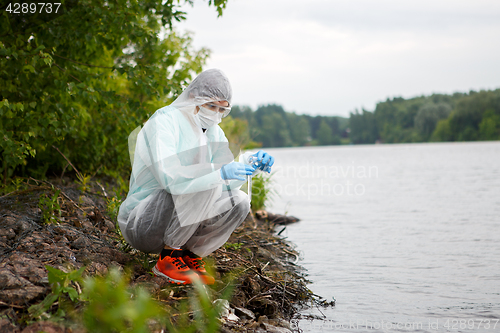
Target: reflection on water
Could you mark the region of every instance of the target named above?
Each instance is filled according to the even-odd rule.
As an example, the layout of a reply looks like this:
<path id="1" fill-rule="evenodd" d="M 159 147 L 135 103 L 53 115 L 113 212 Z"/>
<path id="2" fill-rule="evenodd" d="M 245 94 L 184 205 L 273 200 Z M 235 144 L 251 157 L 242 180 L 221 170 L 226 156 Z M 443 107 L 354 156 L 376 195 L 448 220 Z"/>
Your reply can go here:
<path id="1" fill-rule="evenodd" d="M 326 316 L 324 321 L 302 321 L 298 324 L 305 332 L 334 331 L 363 332 L 367 330 L 436 332 L 441 331 L 500 331 L 500 207 L 500 142 L 477 143 L 418 144 L 269 149 L 276 158 L 274 181 L 280 195 L 269 209 L 276 213 L 287 213 L 303 219 L 300 223 L 288 226 L 283 234 L 296 244 L 303 255 L 302 265 L 309 270 L 312 291 L 330 299 L 334 296 L 338 303 L 334 309 L 321 310 Z M 321 316 L 318 310 L 309 311 Z"/>

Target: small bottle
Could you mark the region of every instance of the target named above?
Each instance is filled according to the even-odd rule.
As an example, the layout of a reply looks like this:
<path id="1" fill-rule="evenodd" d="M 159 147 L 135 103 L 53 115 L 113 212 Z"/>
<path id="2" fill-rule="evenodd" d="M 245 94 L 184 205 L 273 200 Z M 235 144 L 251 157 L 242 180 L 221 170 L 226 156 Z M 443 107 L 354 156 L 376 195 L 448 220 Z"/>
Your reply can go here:
<path id="1" fill-rule="evenodd" d="M 249 199 L 250 203 L 252 199 L 252 179 L 253 175 L 247 175 L 247 191 Z M 248 159 L 248 163 L 255 168 L 258 168 L 259 164 L 259 163 L 256 156 L 251 155 Z"/>
<path id="2" fill-rule="evenodd" d="M 253 166 L 257 169 L 259 169 L 263 171 L 268 172 L 270 171 L 270 168 L 267 163 L 265 164 L 263 164 L 257 160 L 257 157 L 253 155 L 251 155 L 248 160 L 249 164 Z M 268 162 L 269 164 L 269 161 Z"/>
<path id="3" fill-rule="evenodd" d="M 249 200 L 250 204 L 251 203 L 252 197 L 252 175 L 247 175 L 247 189 Z"/>
<path id="4" fill-rule="evenodd" d="M 258 168 L 259 167 L 259 163 L 256 156 L 252 155 L 248 158 L 248 163 L 254 167 L 254 168 Z"/>

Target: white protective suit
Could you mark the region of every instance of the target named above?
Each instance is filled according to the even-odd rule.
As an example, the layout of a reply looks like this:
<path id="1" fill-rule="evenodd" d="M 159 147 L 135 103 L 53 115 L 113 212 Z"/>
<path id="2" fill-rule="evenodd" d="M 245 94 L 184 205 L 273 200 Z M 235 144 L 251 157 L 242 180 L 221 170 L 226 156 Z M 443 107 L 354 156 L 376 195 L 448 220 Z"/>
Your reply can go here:
<path id="1" fill-rule="evenodd" d="M 249 212 L 249 200 L 247 195 L 239 189 L 244 182 L 236 180 L 222 180 L 220 172 L 221 167 L 235 160 L 228 146 L 228 141 L 220 127 L 215 125 L 203 131 L 196 110 L 196 106 L 215 101 L 231 101 L 232 92 L 228 79 L 220 70 L 213 69 L 202 72 L 172 104 L 157 110 L 140 131 L 134 131 L 129 139 L 131 149 L 132 171 L 128 196 L 120 207 L 118 222 L 125 240 L 135 248 L 145 252 L 159 253 L 165 245 L 176 248 L 185 248 L 203 257 L 214 251 L 225 243 L 235 228 L 239 226 Z M 240 161 L 247 163 L 249 152 L 240 157 Z"/>

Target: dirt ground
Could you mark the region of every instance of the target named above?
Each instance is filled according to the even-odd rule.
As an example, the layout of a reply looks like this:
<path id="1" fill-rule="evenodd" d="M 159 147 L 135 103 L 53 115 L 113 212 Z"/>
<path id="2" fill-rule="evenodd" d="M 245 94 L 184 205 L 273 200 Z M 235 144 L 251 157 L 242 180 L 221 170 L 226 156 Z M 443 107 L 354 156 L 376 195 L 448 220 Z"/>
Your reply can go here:
<path id="1" fill-rule="evenodd" d="M 49 182 L 30 180 L 25 188 L 0 197 L 0 332 L 74 332 L 73 328 L 47 321 L 35 322 L 27 326 L 27 309 L 32 305 L 40 302 L 50 291 L 45 264 L 66 271 L 85 267 L 85 276 L 104 275 L 111 266 L 132 272 L 131 283 L 144 285 L 156 299 L 167 307 L 186 296 L 188 287 L 174 287 L 170 293 L 161 292 L 172 286 L 162 278 L 151 276 L 150 271 L 158 256 L 141 253 L 129 247 L 117 231 L 108 211 L 108 201 L 115 194 L 95 181 L 83 193 L 74 182 L 56 179 Z M 238 317 L 222 318 L 221 332 L 291 332 L 290 321 L 299 308 L 312 304 L 328 305 L 309 291 L 303 269 L 296 265 L 299 257 L 293 246 L 275 233 L 276 224 L 266 214 L 259 213 L 260 220 L 250 214 L 242 225 L 233 234 L 225 246 L 214 252 L 207 260 L 215 264 L 216 283 L 222 283 L 227 274 L 238 272 L 235 288 L 230 303 L 230 312 Z M 57 198 L 56 204 L 60 207 L 55 214 L 44 218 L 53 218 L 50 224 L 43 221 L 43 212 L 39 205 L 41 198 L 48 200 Z"/>

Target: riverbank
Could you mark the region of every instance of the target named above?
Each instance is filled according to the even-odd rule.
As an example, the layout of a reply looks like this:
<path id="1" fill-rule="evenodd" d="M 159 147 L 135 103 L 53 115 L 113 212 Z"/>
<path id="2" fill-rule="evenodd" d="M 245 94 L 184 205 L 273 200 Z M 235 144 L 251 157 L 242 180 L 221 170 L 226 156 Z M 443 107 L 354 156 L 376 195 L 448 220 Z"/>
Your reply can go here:
<path id="1" fill-rule="evenodd" d="M 118 204 L 114 198 L 114 193 L 97 182 L 78 185 L 68 179 L 64 181 L 58 179 L 47 182 L 31 180 L 21 189 L 0 197 L 0 296 L 0 332 L 36 332 L 41 329 L 50 332 L 86 332 L 79 320 L 55 316 L 60 304 L 54 301 L 43 314 L 34 318 L 30 307 L 41 302 L 51 291 L 45 265 L 67 272 L 84 267 L 83 275 L 89 277 L 106 275 L 111 267 L 116 267 L 119 271 L 128 272 L 130 285 L 145 288 L 162 308 L 171 314 L 171 321 L 175 326 L 179 314 L 177 305 L 193 296 L 193 286 L 172 286 L 162 278 L 151 276 L 150 271 L 158 256 L 144 254 L 131 249 L 123 240 L 112 221 Z M 321 299 L 310 292 L 307 287 L 308 282 L 302 268 L 297 265 L 298 255 L 292 244 L 275 234 L 275 224 L 267 219 L 255 219 L 251 214 L 232 235 L 226 244 L 206 259 L 210 263 L 217 283 L 205 289 L 213 301 L 221 298 L 227 288 L 234 288 L 221 321 L 221 332 L 245 332 L 264 331 L 287 332 L 291 329 L 290 322 L 297 310 L 313 302 L 321 304 Z M 76 314 L 86 305 L 84 301 L 76 303 L 74 310 Z M 161 331 L 158 325 L 151 324 L 150 331 Z M 81 292 L 79 283 L 72 281 L 76 291 Z M 58 324 L 47 319 L 60 319 Z M 195 317 L 189 310 L 188 317 Z"/>

